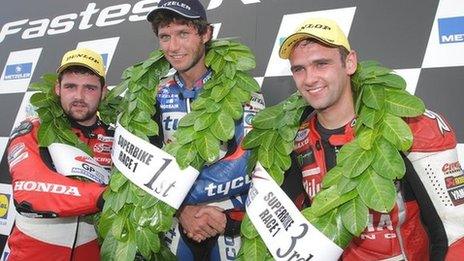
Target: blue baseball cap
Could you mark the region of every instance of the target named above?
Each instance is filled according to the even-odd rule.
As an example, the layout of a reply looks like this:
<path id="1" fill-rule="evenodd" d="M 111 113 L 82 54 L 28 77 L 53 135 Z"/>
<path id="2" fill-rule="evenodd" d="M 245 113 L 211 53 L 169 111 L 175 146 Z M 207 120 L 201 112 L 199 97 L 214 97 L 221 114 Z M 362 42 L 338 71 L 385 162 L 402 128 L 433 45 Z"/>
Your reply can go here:
<path id="1" fill-rule="evenodd" d="M 176 13 L 186 18 L 193 19 L 200 19 L 207 20 L 206 12 L 202 4 L 197 0 L 161 0 L 158 4 L 158 6 L 147 15 L 147 21 L 152 22 L 154 18 L 158 11 L 163 10 L 168 10 Z"/>

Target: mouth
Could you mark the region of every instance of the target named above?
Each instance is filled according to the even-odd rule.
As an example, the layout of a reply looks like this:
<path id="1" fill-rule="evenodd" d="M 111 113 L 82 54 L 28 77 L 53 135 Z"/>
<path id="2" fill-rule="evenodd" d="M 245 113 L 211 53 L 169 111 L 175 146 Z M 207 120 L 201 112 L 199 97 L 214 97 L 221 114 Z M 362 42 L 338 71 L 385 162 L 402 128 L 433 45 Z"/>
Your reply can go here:
<path id="1" fill-rule="evenodd" d="M 309 88 L 305 89 L 305 91 L 311 94 L 317 94 L 323 91 L 324 89 L 324 87 L 314 87 L 316 88 L 312 87 L 314 88 Z"/>
<path id="2" fill-rule="evenodd" d="M 87 105 L 84 103 L 78 102 L 74 102 L 70 105 L 73 107 L 80 108 L 87 108 Z"/>
<path id="3" fill-rule="evenodd" d="M 187 55 L 181 54 L 171 54 L 169 55 L 172 59 L 176 60 L 180 60 L 182 59 Z"/>

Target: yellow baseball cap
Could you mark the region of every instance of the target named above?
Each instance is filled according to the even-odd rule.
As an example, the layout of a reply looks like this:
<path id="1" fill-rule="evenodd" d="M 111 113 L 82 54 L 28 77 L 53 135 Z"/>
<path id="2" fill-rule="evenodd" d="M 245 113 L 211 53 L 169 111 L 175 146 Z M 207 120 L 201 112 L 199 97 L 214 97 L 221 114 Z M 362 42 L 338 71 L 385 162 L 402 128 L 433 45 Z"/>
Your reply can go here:
<path id="1" fill-rule="evenodd" d="M 285 39 L 282 43 L 279 52 L 279 56 L 283 59 L 288 59 L 293 48 L 295 44 L 306 38 L 313 38 L 331 46 L 340 46 L 344 47 L 347 51 L 351 51 L 350 45 L 347 38 L 336 22 L 332 20 L 323 18 L 310 18 L 297 27 L 296 31 Z"/>
<path id="2" fill-rule="evenodd" d="M 57 69 L 57 73 L 60 73 L 67 68 L 71 66 L 76 66 L 76 65 L 85 67 L 91 70 L 99 76 L 105 77 L 105 69 L 103 59 L 101 55 L 97 53 L 92 50 L 85 48 L 77 48 L 79 49 L 72 50 L 65 53 L 62 59 L 60 67 Z"/>

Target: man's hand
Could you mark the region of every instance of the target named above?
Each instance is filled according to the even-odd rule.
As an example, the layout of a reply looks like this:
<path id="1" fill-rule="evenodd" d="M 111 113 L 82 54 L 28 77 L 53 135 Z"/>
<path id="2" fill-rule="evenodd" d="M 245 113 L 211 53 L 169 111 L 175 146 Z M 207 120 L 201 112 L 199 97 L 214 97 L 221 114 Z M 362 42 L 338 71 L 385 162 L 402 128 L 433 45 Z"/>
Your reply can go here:
<path id="1" fill-rule="evenodd" d="M 200 242 L 208 238 L 224 232 L 227 220 L 222 208 L 214 206 L 196 205 L 185 205 L 180 211 L 178 216 L 180 223 L 182 226 L 185 234 L 190 238 L 198 242 Z"/>

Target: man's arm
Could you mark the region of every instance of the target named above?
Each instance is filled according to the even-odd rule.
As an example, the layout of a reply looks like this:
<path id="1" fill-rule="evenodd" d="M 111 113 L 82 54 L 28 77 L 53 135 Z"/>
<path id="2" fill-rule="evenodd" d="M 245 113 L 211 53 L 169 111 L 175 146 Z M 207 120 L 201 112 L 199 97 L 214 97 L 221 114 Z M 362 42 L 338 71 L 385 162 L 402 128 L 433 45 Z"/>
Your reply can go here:
<path id="1" fill-rule="evenodd" d="M 69 178 L 51 170 L 44 162 L 41 157 L 37 139 L 38 121 L 21 124 L 24 127 L 15 131 L 12 136 L 8 149 L 8 161 L 12 178 L 13 195 L 18 212 L 23 213 L 36 213 L 40 216 L 45 217 L 58 217 L 75 216 L 91 214 L 99 211 L 103 201 L 101 195 L 106 188 L 94 182 L 84 182 Z"/>
<path id="2" fill-rule="evenodd" d="M 464 200 L 458 196 L 460 192 L 464 192 L 464 175 L 458 160 L 456 148 L 456 140 L 454 132 L 446 120 L 436 113 L 427 110 L 422 116 L 409 119 L 407 121 L 413 133 L 414 138 L 412 148 L 407 156 L 411 163 L 406 161 L 406 167 L 414 167 L 414 172 L 406 174 L 406 178 L 411 185 L 420 207 L 423 221 L 429 233 L 430 247 L 430 260 L 443 260 L 447 255 L 459 253 L 464 254 L 462 247 L 464 243 L 464 229 L 461 224 L 464 219 Z"/>

